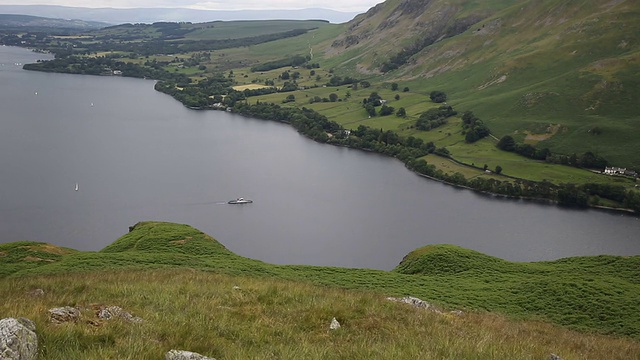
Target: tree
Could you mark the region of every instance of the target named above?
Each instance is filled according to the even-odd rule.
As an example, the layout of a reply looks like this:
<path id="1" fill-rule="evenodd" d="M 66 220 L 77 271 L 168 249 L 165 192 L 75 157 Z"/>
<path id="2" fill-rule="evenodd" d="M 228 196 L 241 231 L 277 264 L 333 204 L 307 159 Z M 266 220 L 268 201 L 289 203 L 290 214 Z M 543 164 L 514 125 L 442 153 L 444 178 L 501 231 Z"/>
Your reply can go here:
<path id="1" fill-rule="evenodd" d="M 516 147 L 516 143 L 514 139 L 514 138 L 509 135 L 504 135 L 499 141 L 496 146 L 500 149 L 506 151 L 512 152 L 515 151 Z"/>
<path id="2" fill-rule="evenodd" d="M 394 83 L 391 84 L 391 87 L 392 91 L 397 91 L 398 89 L 398 84 L 394 82 Z"/>
<path id="3" fill-rule="evenodd" d="M 501 174 L 502 170 L 503 170 L 501 166 L 499 165 L 498 164 L 495 168 L 495 173 L 497 174 Z"/>
<path id="4" fill-rule="evenodd" d="M 395 101 L 400 100 L 400 95 L 398 94 L 397 93 L 394 97 L 394 99 L 397 100 Z"/>
<path id="5" fill-rule="evenodd" d="M 281 78 L 282 80 L 286 80 L 290 79 L 290 75 L 289 72 L 286 71 L 281 74 Z"/>
<path id="6" fill-rule="evenodd" d="M 334 93 L 331 93 L 329 96 L 330 103 L 331 102 L 336 102 L 338 99 L 338 95 Z"/>
<path id="7" fill-rule="evenodd" d="M 376 92 L 372 92 L 369 97 L 363 100 L 363 104 L 367 104 L 370 103 L 374 105 L 375 106 L 380 106 L 382 103 L 382 99 L 380 95 Z"/>
<path id="8" fill-rule="evenodd" d="M 430 95 L 430 98 L 433 102 L 438 103 L 442 103 L 446 101 L 447 100 L 447 96 L 444 92 L 440 91 L 432 91 Z"/>
<path id="9" fill-rule="evenodd" d="M 480 139 L 478 135 L 475 131 L 468 131 L 465 136 L 465 142 L 468 143 L 473 143 L 479 140 Z"/>
<path id="10" fill-rule="evenodd" d="M 383 104 L 379 112 L 380 117 L 381 116 L 385 116 L 393 114 L 395 110 L 394 108 L 385 104 Z"/>
<path id="11" fill-rule="evenodd" d="M 406 111 L 404 107 L 401 107 L 397 110 L 396 115 L 399 117 L 406 117 Z"/>
<path id="12" fill-rule="evenodd" d="M 376 116 L 376 111 L 374 105 L 371 103 L 366 103 L 364 107 L 369 116 L 372 117 Z"/>

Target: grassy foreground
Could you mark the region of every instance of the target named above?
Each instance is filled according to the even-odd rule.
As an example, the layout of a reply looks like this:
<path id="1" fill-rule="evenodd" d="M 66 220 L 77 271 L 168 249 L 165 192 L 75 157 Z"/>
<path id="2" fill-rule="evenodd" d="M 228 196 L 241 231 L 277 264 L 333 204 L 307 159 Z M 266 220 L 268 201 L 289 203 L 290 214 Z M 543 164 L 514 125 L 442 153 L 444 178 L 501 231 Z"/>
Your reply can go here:
<path id="1" fill-rule="evenodd" d="M 187 349 L 220 359 L 274 358 L 299 359 L 331 358 L 520 359 L 545 359 L 553 352 L 565 359 L 630 359 L 640 357 L 640 257 L 605 256 L 570 258 L 552 262 L 513 263 L 450 245 L 427 246 L 410 253 L 394 271 L 321 267 L 273 265 L 235 255 L 211 237 L 187 225 L 150 222 L 137 224 L 133 230 L 100 252 L 80 252 L 39 243 L 0 244 L 0 317 L 29 317 L 37 323 L 42 359 L 158 359 L 171 348 Z M 74 324 L 55 325 L 47 322 L 47 309 L 65 305 L 85 307 L 114 304 L 146 320 L 141 324 L 129 324 L 123 320 L 99 321 L 86 311 L 84 320 Z M 388 301 L 384 297 L 413 295 L 448 310 L 464 309 L 464 316 L 443 315 Z M 333 316 L 344 326 L 335 332 L 327 329 Z M 46 294 L 35 298 L 28 292 L 39 287 Z"/>

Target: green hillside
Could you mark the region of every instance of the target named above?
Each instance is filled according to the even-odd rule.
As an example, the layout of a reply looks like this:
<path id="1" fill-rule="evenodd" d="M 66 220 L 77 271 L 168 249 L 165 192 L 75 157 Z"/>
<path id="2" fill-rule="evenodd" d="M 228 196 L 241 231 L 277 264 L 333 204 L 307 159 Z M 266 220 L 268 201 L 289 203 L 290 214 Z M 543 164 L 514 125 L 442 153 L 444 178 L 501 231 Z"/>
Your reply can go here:
<path id="1" fill-rule="evenodd" d="M 347 67 L 366 75 L 377 75 L 389 81 L 408 82 L 412 88 L 440 89 L 450 95 L 450 103 L 463 110 L 471 110 L 487 123 L 495 136 L 513 135 L 519 140 L 550 147 L 552 151 L 567 154 L 590 151 L 601 155 L 614 164 L 640 169 L 640 115 L 635 105 L 640 94 L 640 4 L 632 1 L 614 1 L 610 2 L 549 0 L 543 1 L 428 1 L 410 1 L 388 0 L 350 22 L 347 30 L 325 49 L 327 60 L 336 66 Z M 397 68 L 386 66 L 393 62 L 395 55 Z M 551 127 L 558 125 L 560 131 L 552 132 Z"/>
<path id="2" fill-rule="evenodd" d="M 415 296 L 443 307 L 468 311 L 490 311 L 522 319 L 541 319 L 582 331 L 640 337 L 640 257 L 595 256 L 564 259 L 551 262 L 529 263 L 513 263 L 454 246 L 444 245 L 429 246 L 410 253 L 394 271 L 306 266 L 274 265 L 236 255 L 209 236 L 189 226 L 169 223 L 147 222 L 135 225 L 130 232 L 99 252 L 79 252 L 38 243 L 17 243 L 0 245 L 2 276 L 10 278 L 33 276 L 122 270 L 185 269 L 256 278 L 309 282 L 316 285 L 375 292 L 386 296 Z"/>
<path id="3" fill-rule="evenodd" d="M 327 21 L 315 20 L 258 20 L 254 21 L 217 21 L 202 23 L 186 23 L 159 22 L 151 24 L 123 24 L 92 31 L 91 36 L 100 39 L 119 39 L 131 41 L 167 40 L 192 41 L 220 40 L 237 39 L 276 34 L 296 30 L 310 30 L 330 26 Z"/>

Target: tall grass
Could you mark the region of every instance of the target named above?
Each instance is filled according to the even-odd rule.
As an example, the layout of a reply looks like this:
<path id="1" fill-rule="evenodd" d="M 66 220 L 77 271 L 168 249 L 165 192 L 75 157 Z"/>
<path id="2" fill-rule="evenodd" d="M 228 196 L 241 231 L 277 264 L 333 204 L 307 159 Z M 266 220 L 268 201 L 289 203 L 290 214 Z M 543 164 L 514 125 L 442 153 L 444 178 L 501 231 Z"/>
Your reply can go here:
<path id="1" fill-rule="evenodd" d="M 186 349 L 220 359 L 363 359 L 367 358 L 464 359 L 545 359 L 552 353 L 560 354 L 565 359 L 630 359 L 640 357 L 640 343 L 629 339 L 584 334 L 536 321 L 513 321 L 499 315 L 481 312 L 470 312 L 460 316 L 439 314 L 386 300 L 385 295 L 377 292 L 349 290 L 281 279 L 235 276 L 185 269 L 119 271 L 76 274 L 44 275 L 0 280 L 0 316 L 27 317 L 37 322 L 41 359 L 160 359 L 169 349 Z M 47 309 L 62 305 L 78 306 L 83 309 L 105 305 L 117 305 L 145 320 L 142 324 L 131 324 L 122 319 L 98 320 L 92 310 L 83 310 L 81 322 L 58 325 L 50 323 L 47 318 Z M 27 293 L 34 288 L 44 288 L 45 296 L 33 298 Z M 329 331 L 329 323 L 335 316 L 343 327 L 335 331 Z"/>
<path id="2" fill-rule="evenodd" d="M 12 244 L 0 245 L 0 267 L 14 270 L 9 277 L 18 277 L 80 273 L 102 273 L 107 275 L 114 271 L 165 270 L 180 268 L 253 278 L 264 281 L 285 280 L 359 291 L 370 291 L 388 296 L 415 296 L 444 307 L 478 311 L 491 311 L 522 319 L 540 319 L 583 331 L 640 338 L 640 257 L 601 256 L 569 258 L 550 262 L 514 263 L 450 245 L 434 245 L 414 251 L 393 271 L 310 266 L 275 265 L 235 255 L 209 236 L 189 226 L 169 223 L 148 222 L 138 224 L 133 230 L 100 252 L 71 252 L 49 262 L 34 261 L 11 255 L 22 247 Z M 79 282 L 74 288 L 79 295 L 87 290 L 88 285 Z M 51 251 L 59 251 L 49 244 Z"/>

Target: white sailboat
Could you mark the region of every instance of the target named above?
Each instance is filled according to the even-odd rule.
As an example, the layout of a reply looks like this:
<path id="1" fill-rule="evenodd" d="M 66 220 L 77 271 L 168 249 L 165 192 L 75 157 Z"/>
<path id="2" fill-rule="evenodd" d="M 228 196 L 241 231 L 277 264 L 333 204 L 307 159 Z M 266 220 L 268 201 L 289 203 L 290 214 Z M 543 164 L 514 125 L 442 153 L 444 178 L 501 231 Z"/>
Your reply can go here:
<path id="1" fill-rule="evenodd" d="M 75 191 L 78 191 L 79 190 L 79 186 L 77 182 L 75 184 Z"/>

